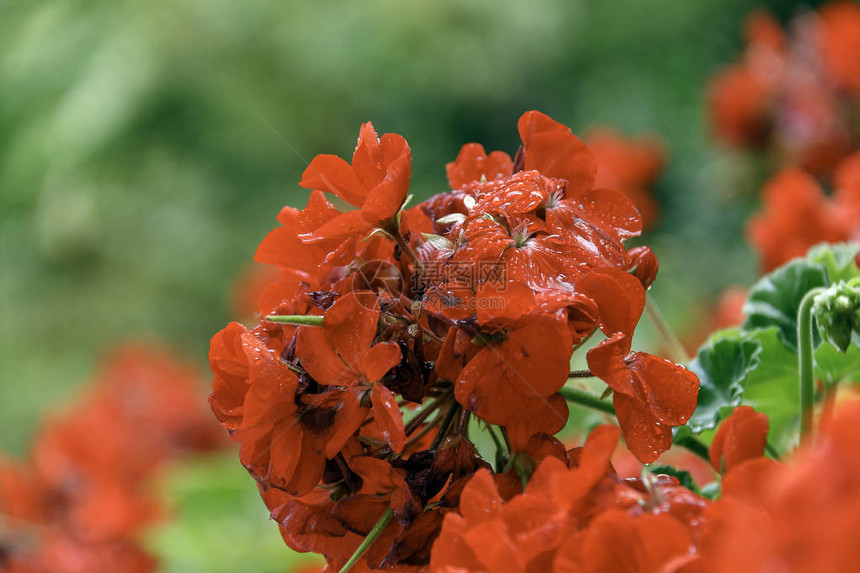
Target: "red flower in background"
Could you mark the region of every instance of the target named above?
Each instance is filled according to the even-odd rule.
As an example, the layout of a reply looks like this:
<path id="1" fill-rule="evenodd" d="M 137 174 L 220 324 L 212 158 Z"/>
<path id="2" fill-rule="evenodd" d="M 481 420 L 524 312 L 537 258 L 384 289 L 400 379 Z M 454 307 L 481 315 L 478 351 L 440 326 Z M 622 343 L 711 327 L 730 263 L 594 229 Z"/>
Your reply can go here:
<path id="1" fill-rule="evenodd" d="M 803 14 L 793 21 L 787 34 L 773 18 L 762 12 L 753 13 L 747 21 L 747 47 L 743 61 L 724 70 L 712 79 L 709 89 L 709 107 L 713 129 L 718 139 L 733 147 L 750 148 L 771 147 L 784 165 L 799 165 L 817 174 L 829 175 L 836 164 L 860 145 L 860 136 L 850 119 L 857 114 L 860 82 L 860 50 L 857 39 L 860 35 L 860 8 L 853 2 L 837 1 L 823 6 L 818 13 Z"/>
<path id="2" fill-rule="evenodd" d="M 587 138 L 586 143 L 594 154 L 598 165 L 595 187 L 607 187 L 617 189 L 629 197 L 641 214 L 644 230 L 654 228 L 660 217 L 660 206 L 649 189 L 658 179 L 663 171 L 666 153 L 664 144 L 657 136 L 644 136 L 636 138 L 625 138 L 610 128 L 603 127 L 594 130 Z"/>
<path id="3" fill-rule="evenodd" d="M 860 434 L 856 430 L 856 420 L 860 413 L 860 402 L 854 397 L 838 406 L 834 416 L 816 437 L 816 441 L 806 444 L 790 462 L 783 465 L 764 458 L 753 459 L 736 465 L 724 478 L 723 497 L 705 512 L 705 525 L 700 543 L 701 558 L 695 571 L 723 571 L 758 572 L 777 568 L 799 573 L 856 571 L 856 533 L 860 524 L 860 476 L 857 452 L 860 447 Z"/>
<path id="4" fill-rule="evenodd" d="M 201 405 L 202 396 L 195 373 L 164 352 L 141 345 L 128 345 L 116 351 L 101 371 L 89 394 L 75 408 L 49 421 L 39 430 L 30 459 L 23 463 L 4 462 L 0 467 L 0 505 L 5 530 L 11 542 L 4 540 L 4 569 L 18 573 L 148 572 L 156 570 L 155 560 L 138 544 L 139 532 L 159 515 L 159 507 L 148 490 L 148 482 L 166 462 L 188 451 L 212 449 L 222 443 Z"/>
<path id="5" fill-rule="evenodd" d="M 819 44 L 823 63 L 830 77 L 837 85 L 841 89 L 856 96 L 860 94 L 860 6 L 853 2 L 847 1 L 838 1 L 827 4 L 820 9 L 819 14 L 821 29 Z"/>
<path id="6" fill-rule="evenodd" d="M 840 242 L 856 239 L 860 233 L 860 154 L 854 154 L 839 165 L 834 178 L 836 188 L 832 198 L 827 197 L 818 183 L 812 176 L 797 169 L 784 170 L 771 179 L 766 185 L 763 194 L 764 211 L 750 219 L 747 228 L 749 239 L 760 255 L 762 269 L 767 272 L 796 257 L 805 255 L 809 248 L 821 242 Z"/>

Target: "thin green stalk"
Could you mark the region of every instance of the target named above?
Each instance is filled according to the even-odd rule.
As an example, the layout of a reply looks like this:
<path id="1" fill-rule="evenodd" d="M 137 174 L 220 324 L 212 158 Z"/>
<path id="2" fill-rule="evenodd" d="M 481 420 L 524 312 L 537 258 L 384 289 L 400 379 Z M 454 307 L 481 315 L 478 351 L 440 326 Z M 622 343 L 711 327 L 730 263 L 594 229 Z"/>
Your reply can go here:
<path id="1" fill-rule="evenodd" d="M 495 446 L 497 451 L 502 453 L 506 455 L 510 453 L 507 451 L 502 443 L 502 441 L 499 437 L 495 432 L 492 425 L 486 423 L 486 428 Z"/>
<path id="2" fill-rule="evenodd" d="M 802 300 L 799 307 L 797 325 L 800 405 L 800 419 L 801 437 L 811 435 L 813 428 L 814 396 L 814 371 L 812 317 L 812 309 L 815 297 L 823 291 L 823 286 L 808 291 Z"/>
<path id="3" fill-rule="evenodd" d="M 402 236 L 398 230 L 392 234 L 402 253 L 407 256 L 407 257 L 414 266 L 419 277 L 423 277 L 425 273 L 424 265 L 416 253 L 409 244 L 407 239 Z"/>
<path id="4" fill-rule="evenodd" d="M 684 347 L 668 323 L 651 296 L 647 294 L 645 308 L 651 320 L 668 346 L 668 350 L 673 361 L 682 364 L 688 363 L 690 359 Z"/>
<path id="5" fill-rule="evenodd" d="M 322 326 L 324 321 L 324 317 L 317 315 L 273 315 L 266 317 L 266 321 L 296 325 Z"/>
<path id="6" fill-rule="evenodd" d="M 389 507 L 362 542 L 351 557 L 341 569 L 339 573 L 347 573 L 364 554 L 378 537 L 390 522 L 393 516 L 393 510 Z"/>
<path id="7" fill-rule="evenodd" d="M 568 401 L 572 402 L 603 412 L 614 416 L 616 413 L 614 408 L 611 403 L 600 400 L 600 398 L 588 392 L 564 385 L 558 392 Z"/>
<path id="8" fill-rule="evenodd" d="M 435 450 L 440 445 L 446 434 L 454 418 L 460 409 L 459 404 L 455 402 L 453 402 L 446 413 L 437 433 L 430 447 L 430 450 Z"/>
<path id="9" fill-rule="evenodd" d="M 592 378 L 596 376 L 588 370 L 571 370 L 568 374 L 568 379 L 581 378 Z"/>
<path id="10" fill-rule="evenodd" d="M 778 461 L 781 457 L 779 452 L 776 449 L 770 442 L 766 442 L 765 447 L 765 452 L 773 459 Z"/>

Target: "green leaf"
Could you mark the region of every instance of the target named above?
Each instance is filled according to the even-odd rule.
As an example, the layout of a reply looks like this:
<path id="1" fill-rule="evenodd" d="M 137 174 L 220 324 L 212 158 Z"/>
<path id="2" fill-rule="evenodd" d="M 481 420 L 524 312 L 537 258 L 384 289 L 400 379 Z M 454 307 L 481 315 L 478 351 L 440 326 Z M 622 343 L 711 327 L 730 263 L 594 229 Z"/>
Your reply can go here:
<path id="1" fill-rule="evenodd" d="M 695 434 L 716 427 L 721 417 L 721 408 L 739 406 L 744 392 L 743 385 L 750 373 L 758 366 L 761 346 L 755 339 L 750 339 L 740 332 L 735 331 L 716 333 L 700 350 L 697 357 L 690 363 L 689 368 L 698 376 L 700 383 L 697 408 L 686 426 Z"/>
<path id="2" fill-rule="evenodd" d="M 827 272 L 824 266 L 801 259 L 797 259 L 767 275 L 758 281 L 751 289 L 743 310 L 747 317 L 742 330 L 748 331 L 758 328 L 778 327 L 779 336 L 783 343 L 795 350 L 797 346 L 797 316 L 800 303 L 806 293 L 816 287 L 827 286 Z"/>
<path id="3" fill-rule="evenodd" d="M 810 262 L 822 266 L 826 271 L 828 280 L 831 284 L 848 280 L 860 276 L 860 269 L 856 266 L 855 258 L 860 247 L 857 243 L 848 243 L 832 244 L 822 243 L 811 248 L 806 256 Z"/>
<path id="4" fill-rule="evenodd" d="M 770 423 L 769 440 L 783 449 L 795 441 L 799 414 L 799 378 L 797 353 L 783 345 L 778 328 L 772 327 L 746 333 L 747 339 L 756 341 L 761 350 L 756 368 L 750 371 L 744 384 L 743 404 L 748 405 L 767 415 Z"/>
<path id="5" fill-rule="evenodd" d="M 850 345 L 844 354 L 829 344 L 821 344 L 815 352 L 815 377 L 829 386 L 845 381 L 860 381 L 860 349 L 857 345 L 857 333 L 852 336 L 854 343 Z"/>

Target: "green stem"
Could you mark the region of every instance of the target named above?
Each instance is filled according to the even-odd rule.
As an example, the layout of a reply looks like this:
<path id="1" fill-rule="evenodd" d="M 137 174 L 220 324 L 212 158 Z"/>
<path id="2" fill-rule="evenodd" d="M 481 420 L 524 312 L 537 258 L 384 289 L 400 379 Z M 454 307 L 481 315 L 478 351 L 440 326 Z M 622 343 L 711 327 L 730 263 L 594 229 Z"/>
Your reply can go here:
<path id="1" fill-rule="evenodd" d="M 347 573 L 366 552 L 372 544 L 379 536 L 392 519 L 393 515 L 393 510 L 389 507 L 381 517 L 350 558 L 341 569 L 339 573 Z"/>
<path id="2" fill-rule="evenodd" d="M 668 350 L 673 361 L 683 364 L 689 363 L 690 359 L 684 347 L 668 323 L 651 296 L 647 294 L 645 308 L 651 320 L 668 346 Z"/>
<path id="3" fill-rule="evenodd" d="M 568 386 L 564 386 L 558 391 L 567 401 L 572 402 L 603 412 L 614 416 L 616 413 L 614 408 L 611 403 L 603 401 L 598 397 L 588 392 L 584 391 Z"/>
<path id="4" fill-rule="evenodd" d="M 492 425 L 486 423 L 486 428 L 496 448 L 497 452 L 504 453 L 506 458 L 509 453 L 506 450 L 501 440 L 494 430 Z"/>
<path id="5" fill-rule="evenodd" d="M 591 378 L 596 376 L 588 370 L 571 370 L 568 375 L 568 379 L 581 378 Z"/>
<path id="6" fill-rule="evenodd" d="M 296 325 L 322 326 L 324 321 L 324 317 L 317 315 L 272 315 L 265 318 L 266 321 Z"/>
<path id="7" fill-rule="evenodd" d="M 779 453 L 776 449 L 770 442 L 766 442 L 765 447 L 765 452 L 773 459 L 779 461 L 781 457 Z"/>
<path id="8" fill-rule="evenodd" d="M 798 348 L 799 375 L 800 415 L 801 437 L 812 434 L 813 424 L 814 398 L 814 372 L 812 318 L 812 309 L 815 297 L 823 291 L 823 286 L 808 291 L 801 301 L 798 312 L 797 328 Z"/>
<path id="9" fill-rule="evenodd" d="M 399 229 L 392 234 L 402 253 L 408 258 L 413 265 L 419 277 L 423 277 L 425 273 L 424 266 L 417 254 L 412 248 L 404 237 L 400 233 Z"/>
<path id="10" fill-rule="evenodd" d="M 444 418 L 430 447 L 430 450 L 435 450 L 440 445 L 446 434 L 454 418 L 460 409 L 458 402 L 453 402 L 446 413 Z"/>

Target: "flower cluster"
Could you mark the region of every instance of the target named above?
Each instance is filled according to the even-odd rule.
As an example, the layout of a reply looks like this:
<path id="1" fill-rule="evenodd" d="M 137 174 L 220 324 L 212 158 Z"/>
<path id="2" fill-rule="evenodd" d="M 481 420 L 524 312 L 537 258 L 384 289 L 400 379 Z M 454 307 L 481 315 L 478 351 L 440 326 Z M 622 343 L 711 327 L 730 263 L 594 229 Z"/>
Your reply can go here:
<path id="1" fill-rule="evenodd" d="M 209 449 L 222 443 L 216 428 L 200 404 L 199 378 L 169 355 L 141 346 L 128 346 L 119 350 L 105 367 L 90 395 L 71 411 L 50 420 L 39 432 L 29 460 L 25 463 L 0 459 L 0 570 L 11 573 L 112 573 L 116 572 L 143 573 L 156 570 L 156 562 L 136 540 L 142 528 L 158 516 L 159 507 L 146 491 L 147 482 L 164 462 L 185 451 Z"/>
<path id="2" fill-rule="evenodd" d="M 763 457 L 768 429 L 767 417 L 747 407 L 740 407 L 720 426 L 709 452 L 713 465 L 723 473 L 721 498 L 711 503 L 667 476 L 644 474 L 642 478 L 622 480 L 616 476 L 608 462 L 618 431 L 606 426 L 596 428 L 576 456 L 575 466 L 568 468 L 552 457 L 541 462 L 524 492 L 510 497 L 488 471 L 480 470 L 460 493 L 460 512 L 447 515 L 431 556 L 431 571 L 526 573 L 530 571 L 561 572 L 659 571 L 693 573 L 788 571 L 802 573 L 856 570 L 855 540 L 860 512 L 860 468 L 856 454 L 860 443 L 855 421 L 860 414 L 860 401 L 854 398 L 839 406 L 814 443 L 809 443 L 785 464 Z"/>
<path id="3" fill-rule="evenodd" d="M 370 123 L 363 125 L 351 163 L 330 154 L 315 157 L 299 183 L 312 192 L 304 210 L 285 206 L 278 217 L 280 224 L 260 244 L 255 260 L 278 267 L 279 278 L 263 290 L 256 308 L 262 320 L 251 330 L 234 322 L 213 337 L 209 361 L 215 377 L 210 401 L 214 414 L 240 445 L 240 460 L 254 478 L 289 547 L 325 554 L 330 567 L 351 566 L 356 555 L 362 568 L 425 568 L 445 517 L 462 509 L 461 495 L 467 483 L 500 483 L 507 498 L 521 492 L 541 463 L 560 472 L 579 471 L 577 457 L 555 437 L 569 418 L 567 400 L 583 399 L 567 385 L 573 352 L 598 332 L 604 337 L 587 352 L 588 374 L 604 380 L 613 403 L 588 395 L 587 401 L 615 412 L 628 448 L 643 462 L 653 461 L 673 443 L 672 427 L 683 425 L 695 409 L 699 381 L 690 371 L 669 361 L 632 349 L 632 338 L 657 270 L 657 260 L 648 247 L 625 248 L 625 240 L 641 233 L 642 221 L 632 201 L 619 191 L 594 186 L 598 167 L 593 152 L 566 127 L 534 110 L 523 115 L 517 123 L 522 144 L 515 157 L 468 143 L 446 168 L 451 189 L 408 209 L 411 155 L 405 140 L 397 134 L 377 135 Z M 489 435 L 496 445 L 494 455 L 480 455 L 473 434 Z M 593 468 L 581 472 L 604 475 Z"/>
<path id="4" fill-rule="evenodd" d="M 619 480 L 608 461 L 618 441 L 618 430 L 610 426 L 599 426 L 591 434 L 583 446 L 570 452 L 570 461 L 568 465 L 550 456 L 540 463 L 524 492 L 511 496 L 485 469 L 477 472 L 460 494 L 460 512 L 447 515 L 431 556 L 431 571 L 483 571 L 525 573 L 529 571 L 563 572 L 634 571 L 677 571 L 696 559 L 694 536 L 708 502 L 679 484 L 676 478 L 646 474 L 641 478 Z"/>
<path id="5" fill-rule="evenodd" d="M 809 174 L 797 168 L 786 169 L 774 176 L 765 186 L 762 197 L 764 210 L 749 220 L 747 230 L 749 240 L 758 252 L 763 270 L 768 272 L 795 257 L 803 256 L 811 246 L 824 242 L 843 242 L 860 239 L 860 153 L 855 153 L 838 164 L 834 177 L 834 191 L 831 198 L 825 195 L 819 183 Z"/>
<path id="6" fill-rule="evenodd" d="M 714 132 L 723 142 L 734 147 L 773 149 L 786 165 L 798 164 L 816 173 L 827 174 L 838 161 L 860 145 L 856 121 L 860 108 L 860 6 L 853 2 L 838 0 L 822 7 L 817 12 L 801 15 L 793 21 L 790 32 L 786 33 L 772 17 L 758 11 L 747 20 L 747 48 L 742 61 L 722 71 L 712 79 L 709 89 L 709 107 Z"/>

